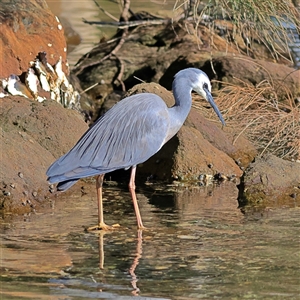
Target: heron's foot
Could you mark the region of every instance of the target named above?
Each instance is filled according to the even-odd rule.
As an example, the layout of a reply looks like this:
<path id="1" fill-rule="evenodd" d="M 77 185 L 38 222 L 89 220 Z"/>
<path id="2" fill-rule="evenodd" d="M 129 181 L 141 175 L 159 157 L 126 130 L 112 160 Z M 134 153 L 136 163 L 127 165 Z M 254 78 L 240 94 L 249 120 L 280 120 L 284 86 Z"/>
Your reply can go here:
<path id="1" fill-rule="evenodd" d="M 142 225 L 140 225 L 136 227 L 138 228 L 136 229 L 141 230 L 147 230 L 147 228 Z"/>
<path id="2" fill-rule="evenodd" d="M 87 231 L 95 231 L 99 230 L 108 231 L 112 229 L 111 226 L 109 226 L 104 223 L 100 223 L 100 224 L 93 226 L 87 228 Z"/>
<path id="3" fill-rule="evenodd" d="M 88 226 L 87 231 L 91 231 L 100 230 L 107 231 L 112 230 L 121 226 L 119 224 L 115 224 L 111 226 L 107 225 L 104 223 L 99 223 L 98 225 L 89 227 Z"/>

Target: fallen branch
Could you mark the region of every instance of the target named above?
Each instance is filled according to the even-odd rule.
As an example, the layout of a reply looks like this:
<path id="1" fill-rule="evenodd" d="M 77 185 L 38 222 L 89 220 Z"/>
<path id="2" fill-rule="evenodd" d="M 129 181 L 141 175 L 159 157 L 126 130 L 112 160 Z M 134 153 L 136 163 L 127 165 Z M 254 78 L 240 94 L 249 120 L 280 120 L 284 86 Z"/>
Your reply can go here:
<path id="1" fill-rule="evenodd" d="M 142 25 L 145 26 L 154 25 L 158 25 L 171 23 L 171 20 L 167 19 L 153 20 L 144 20 L 130 21 L 124 22 L 126 21 L 115 22 L 95 21 L 87 21 L 87 20 L 83 18 L 83 22 L 86 23 L 90 25 L 97 25 L 101 27 L 116 27 L 120 29 L 127 29 L 131 27 L 134 27 Z"/>

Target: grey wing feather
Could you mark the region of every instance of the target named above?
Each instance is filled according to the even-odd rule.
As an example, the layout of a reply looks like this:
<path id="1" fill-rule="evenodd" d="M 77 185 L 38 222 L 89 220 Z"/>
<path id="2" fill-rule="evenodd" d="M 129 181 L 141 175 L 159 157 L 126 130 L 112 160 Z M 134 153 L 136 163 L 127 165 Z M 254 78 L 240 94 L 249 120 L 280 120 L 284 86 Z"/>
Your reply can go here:
<path id="1" fill-rule="evenodd" d="M 161 98 L 153 94 L 144 93 L 128 97 L 118 103 L 104 115 L 99 119 L 95 123 L 82 137 L 74 147 L 66 154 L 53 163 L 47 171 L 48 179 L 52 183 L 96 175 L 113 171 L 117 169 L 126 168 L 136 165 L 145 161 L 153 155 L 161 148 L 165 141 L 169 127 L 169 116 L 167 106 Z"/>

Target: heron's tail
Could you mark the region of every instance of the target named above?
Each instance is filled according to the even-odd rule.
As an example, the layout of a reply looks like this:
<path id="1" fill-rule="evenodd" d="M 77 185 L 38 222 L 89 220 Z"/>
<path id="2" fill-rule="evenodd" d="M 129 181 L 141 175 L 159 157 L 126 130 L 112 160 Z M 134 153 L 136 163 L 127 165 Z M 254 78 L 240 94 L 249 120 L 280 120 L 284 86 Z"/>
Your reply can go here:
<path id="1" fill-rule="evenodd" d="M 49 176 L 47 180 L 50 184 L 54 183 L 58 183 L 56 188 L 57 188 L 58 191 L 65 191 L 75 184 L 80 178 L 75 178 L 69 179 L 64 176 Z"/>
<path id="2" fill-rule="evenodd" d="M 79 179 L 83 178 L 98 175 L 102 173 L 99 170 L 86 167 L 85 168 L 79 167 L 70 170 L 66 170 L 64 173 L 62 170 L 57 169 L 57 165 L 59 168 L 59 165 L 56 161 L 54 164 L 50 166 L 46 173 L 48 177 L 47 181 L 51 184 L 58 183 L 57 186 L 57 190 L 60 191 L 64 191 L 68 189 L 76 183 Z M 63 172 L 60 175 L 59 171 Z"/>
<path id="3" fill-rule="evenodd" d="M 71 180 L 70 180 L 59 182 L 57 186 L 57 190 L 60 191 L 64 191 L 68 189 L 75 184 L 78 180 L 78 179 L 73 180 L 75 179 Z"/>

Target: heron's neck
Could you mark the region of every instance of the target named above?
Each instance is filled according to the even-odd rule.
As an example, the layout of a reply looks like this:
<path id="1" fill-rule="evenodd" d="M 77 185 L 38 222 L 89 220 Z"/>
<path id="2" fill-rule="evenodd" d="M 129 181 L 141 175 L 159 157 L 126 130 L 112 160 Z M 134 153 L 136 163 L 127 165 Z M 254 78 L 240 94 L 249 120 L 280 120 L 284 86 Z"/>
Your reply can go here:
<path id="1" fill-rule="evenodd" d="M 178 118 L 182 121 L 182 125 L 183 123 L 187 117 L 190 111 L 192 103 L 192 99 L 191 94 L 192 89 L 191 82 L 185 77 L 174 78 L 172 89 L 173 87 L 173 93 L 175 101 L 175 106 L 174 104 L 173 109 L 177 114 L 177 118 Z"/>
<path id="2" fill-rule="evenodd" d="M 176 134 L 183 124 L 187 117 L 190 111 L 192 103 L 191 92 L 192 89 L 191 84 L 187 79 L 180 77 L 182 78 L 175 79 L 173 83 L 173 93 L 175 100 L 175 105 L 169 109 L 169 113 L 170 125 L 167 140 Z"/>

